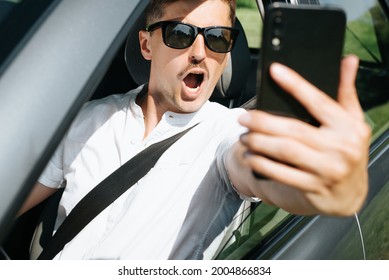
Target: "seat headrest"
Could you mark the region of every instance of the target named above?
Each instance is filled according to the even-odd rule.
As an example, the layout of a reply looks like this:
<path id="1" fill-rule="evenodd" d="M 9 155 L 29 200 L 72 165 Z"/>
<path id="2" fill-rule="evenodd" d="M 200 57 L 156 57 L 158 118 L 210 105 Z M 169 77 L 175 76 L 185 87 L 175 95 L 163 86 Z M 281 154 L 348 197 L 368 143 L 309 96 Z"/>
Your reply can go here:
<path id="1" fill-rule="evenodd" d="M 128 35 L 125 46 L 125 51 L 124 55 L 127 68 L 134 81 L 139 85 L 147 83 L 149 79 L 150 67 L 151 64 L 150 61 L 144 59 L 142 55 L 140 50 L 139 37 L 138 32 L 145 28 L 145 12 L 143 12 L 140 17 L 136 20 L 134 24 L 131 28 Z"/>
<path id="2" fill-rule="evenodd" d="M 246 83 L 249 72 L 251 62 L 250 57 L 250 52 L 246 36 L 239 20 L 236 18 L 235 28 L 239 29 L 240 33 L 234 47 L 227 65 L 222 75 L 215 88 L 215 90 L 212 96 L 218 98 L 232 99 L 238 97 L 246 87 Z M 135 82 L 140 85 L 148 82 L 150 70 L 150 61 L 144 59 L 141 54 L 138 34 L 140 30 L 145 28 L 145 12 L 137 20 L 131 29 L 127 38 L 125 49 L 125 61 L 129 72 Z"/>

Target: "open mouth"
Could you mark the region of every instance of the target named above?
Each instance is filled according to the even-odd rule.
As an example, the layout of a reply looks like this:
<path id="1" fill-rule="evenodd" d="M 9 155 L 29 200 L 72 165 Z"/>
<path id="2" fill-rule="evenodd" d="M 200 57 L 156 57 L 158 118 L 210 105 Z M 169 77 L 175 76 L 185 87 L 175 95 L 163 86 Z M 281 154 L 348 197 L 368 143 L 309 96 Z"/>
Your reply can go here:
<path id="1" fill-rule="evenodd" d="M 204 79 L 204 74 L 201 74 L 189 73 L 183 80 L 187 88 L 190 89 L 194 90 L 199 88 Z"/>

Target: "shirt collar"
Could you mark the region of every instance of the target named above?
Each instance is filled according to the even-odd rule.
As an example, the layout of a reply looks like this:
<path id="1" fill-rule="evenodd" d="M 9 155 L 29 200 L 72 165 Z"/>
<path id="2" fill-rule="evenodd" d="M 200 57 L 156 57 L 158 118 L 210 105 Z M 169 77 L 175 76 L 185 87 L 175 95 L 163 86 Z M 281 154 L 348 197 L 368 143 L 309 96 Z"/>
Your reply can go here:
<path id="1" fill-rule="evenodd" d="M 210 108 L 210 101 L 206 101 L 206 102 L 198 111 L 191 113 L 177 113 L 169 111 L 165 112 L 162 117 L 162 120 L 169 124 L 173 126 L 184 126 L 193 125 L 202 121 L 206 119 L 207 112 Z M 130 109 L 135 116 L 143 119 L 144 117 L 141 107 L 136 103 L 136 97 L 140 94 L 147 92 L 147 84 L 144 84 L 135 89 L 131 91 L 130 100 Z"/>

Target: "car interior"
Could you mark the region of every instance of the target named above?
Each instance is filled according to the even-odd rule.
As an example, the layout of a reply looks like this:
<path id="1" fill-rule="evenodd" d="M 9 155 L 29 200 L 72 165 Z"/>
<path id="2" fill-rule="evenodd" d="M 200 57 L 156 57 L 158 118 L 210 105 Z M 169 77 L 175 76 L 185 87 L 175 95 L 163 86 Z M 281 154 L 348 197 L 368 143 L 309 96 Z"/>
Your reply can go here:
<path id="1" fill-rule="evenodd" d="M 59 191 L 48 199 L 18 218 L 3 245 L 3 253 L 6 258 L 15 259 L 33 259 L 37 257 L 51 235 L 53 231 L 57 208 L 62 192 Z M 245 32 L 238 18 L 235 24 L 240 33 L 227 66 L 216 86 L 215 90 L 210 101 L 217 102 L 230 108 L 243 106 L 242 107 L 248 108 L 254 104 L 255 94 L 256 74 L 257 61 L 252 60 Z M 149 61 L 144 60 L 140 52 L 138 41 L 138 32 L 145 27 L 145 18 L 143 13 L 137 20 L 135 25 L 131 27 L 126 40 L 114 58 L 107 72 L 98 86 L 91 99 L 103 98 L 109 94 L 124 93 L 148 81 L 150 65 Z"/>
<path id="2" fill-rule="evenodd" d="M 368 22 L 372 27 L 367 33 L 375 35 L 377 48 L 373 48 L 365 42 L 353 28 L 360 26 L 353 23 L 348 27 L 348 39 L 364 55 L 359 68 L 357 83 L 361 105 L 366 112 L 366 119 L 372 126 L 376 135 L 373 139 L 371 152 L 381 152 L 380 147 L 387 137 L 382 133 L 387 133 L 388 123 L 387 105 L 389 100 L 387 92 L 389 87 L 388 56 L 389 52 L 387 15 L 389 10 L 382 11 L 378 4 L 368 11 L 374 16 Z M 240 29 L 240 35 L 231 56 L 229 64 L 218 83 L 211 100 L 222 104 L 227 107 L 236 107 L 253 108 L 256 102 L 255 94 L 259 85 L 260 70 L 258 66 L 261 58 L 260 50 L 249 47 L 248 40 L 242 18 L 237 20 L 236 27 Z M 282 231 L 286 228 L 296 226 L 303 227 L 311 218 L 293 217 L 285 211 L 265 204 L 252 204 L 249 210 L 256 213 L 247 219 L 242 230 L 238 230 L 231 235 L 232 244 L 235 240 L 239 241 L 218 256 L 218 258 L 230 258 L 235 259 L 251 257 L 250 253 L 271 239 L 283 238 L 287 239 L 288 231 Z M 0 249 L 0 259 L 26 259 L 35 258 L 50 237 L 54 226 L 57 205 L 62 192 L 57 192 L 53 197 L 37 206 L 17 219 L 7 235 Z M 125 93 L 141 84 L 147 82 L 150 64 L 141 57 L 138 41 L 138 30 L 144 27 L 144 16 L 140 16 L 128 32 L 128 36 L 112 60 L 110 66 L 102 79 L 96 86 L 93 94 L 90 99 L 102 98 L 110 94 Z M 3 20 L 12 13 L 13 2 L 0 0 L 0 29 Z M 7 53 L 12 47 L 12 37 L 9 42 L 0 47 L 0 52 Z M 257 2 L 262 17 L 264 13 L 264 6 L 274 1 L 258 1 Z M 309 2 L 309 5 L 327 1 L 289 1 L 284 1 L 292 4 Z M 234 250 L 246 241 L 247 251 L 239 252 Z M 38 1 L 41 5 L 48 5 L 52 0 Z M 34 1 L 22 1 L 23 5 L 34 5 Z M 368 1 L 381 3 L 388 0 Z M 373 198 L 377 189 L 369 195 Z M 354 48 L 345 52 L 355 52 Z M 381 137 L 383 141 L 374 141 Z M 362 17 L 364 21 L 367 13 Z M 269 233 L 273 234 L 267 239 Z"/>

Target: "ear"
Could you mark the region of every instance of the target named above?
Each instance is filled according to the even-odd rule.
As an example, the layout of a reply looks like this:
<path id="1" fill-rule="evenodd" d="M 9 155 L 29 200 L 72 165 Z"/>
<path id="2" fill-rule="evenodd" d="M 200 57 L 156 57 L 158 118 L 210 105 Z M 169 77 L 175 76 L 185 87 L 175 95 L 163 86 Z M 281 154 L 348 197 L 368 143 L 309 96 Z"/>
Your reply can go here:
<path id="1" fill-rule="evenodd" d="M 152 54 L 150 46 L 150 33 L 146 31 L 142 30 L 140 31 L 139 32 L 139 37 L 140 49 L 143 57 L 147 60 L 151 60 L 152 56 Z"/>

